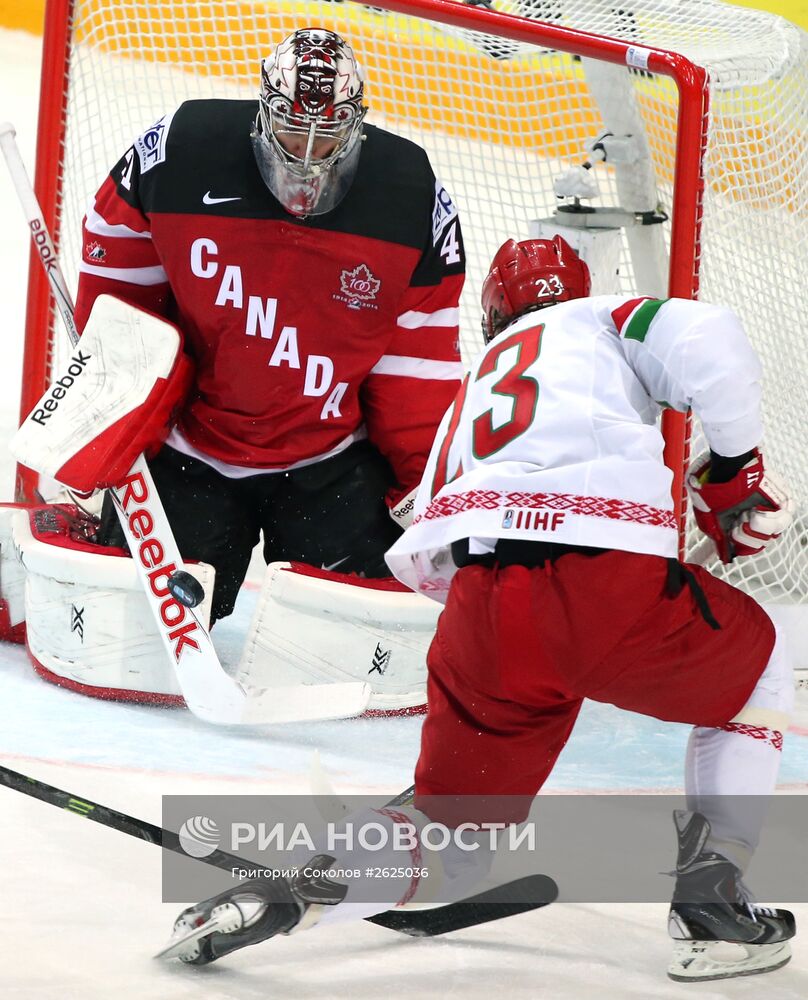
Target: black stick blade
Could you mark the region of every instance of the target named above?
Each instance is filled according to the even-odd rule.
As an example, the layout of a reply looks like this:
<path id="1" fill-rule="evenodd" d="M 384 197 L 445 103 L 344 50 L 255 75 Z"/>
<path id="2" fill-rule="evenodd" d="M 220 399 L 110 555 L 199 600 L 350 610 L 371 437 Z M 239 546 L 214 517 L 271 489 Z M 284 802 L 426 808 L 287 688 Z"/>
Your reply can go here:
<path id="1" fill-rule="evenodd" d="M 553 879 L 546 875 L 538 874 L 518 879 L 444 906 L 420 910 L 392 910 L 365 918 L 370 922 L 415 937 L 432 937 L 486 923 L 540 908 L 554 901 L 558 895 L 558 888 Z"/>

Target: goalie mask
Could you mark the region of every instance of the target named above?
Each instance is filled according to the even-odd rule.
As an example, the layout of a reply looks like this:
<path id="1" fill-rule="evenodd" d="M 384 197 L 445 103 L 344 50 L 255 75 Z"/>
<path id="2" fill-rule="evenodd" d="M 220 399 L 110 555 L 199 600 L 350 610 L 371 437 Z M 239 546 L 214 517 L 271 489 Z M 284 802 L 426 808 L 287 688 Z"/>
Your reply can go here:
<path id="1" fill-rule="evenodd" d="M 525 313 L 561 302 L 589 296 L 591 288 L 591 278 L 588 266 L 561 236 L 557 235 L 551 240 L 537 239 L 518 242 L 512 239 L 505 242 L 496 253 L 482 288 L 481 301 L 483 313 L 482 325 L 484 339 L 487 344 L 509 324 Z"/>
<path id="2" fill-rule="evenodd" d="M 288 213 L 302 217 L 325 214 L 335 208 L 346 194 L 355 176 L 361 149 L 362 123 L 367 109 L 363 105 L 363 76 L 351 49 L 336 33 L 312 28 L 294 31 L 262 62 L 259 110 L 251 138 L 258 167 L 264 182 Z"/>

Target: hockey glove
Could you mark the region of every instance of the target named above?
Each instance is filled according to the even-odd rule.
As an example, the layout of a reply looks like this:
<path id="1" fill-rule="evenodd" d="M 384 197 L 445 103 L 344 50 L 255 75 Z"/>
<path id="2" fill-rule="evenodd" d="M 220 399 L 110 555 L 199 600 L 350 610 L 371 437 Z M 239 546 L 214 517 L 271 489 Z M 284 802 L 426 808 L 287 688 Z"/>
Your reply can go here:
<path id="1" fill-rule="evenodd" d="M 17 431 L 11 443 L 12 453 L 29 468 L 51 477 L 75 491 L 91 494 L 95 489 L 119 485 L 141 453 L 153 454 L 162 444 L 193 382 L 193 364 L 182 351 L 182 334 L 174 324 L 112 296 L 100 295 L 96 300 L 79 344 L 53 383 Z"/>
<path id="2" fill-rule="evenodd" d="M 782 484 L 765 471 L 761 453 L 755 448 L 750 459 L 728 482 L 710 483 L 709 478 L 711 464 L 709 455 L 702 455 L 692 466 L 687 478 L 687 485 L 698 527 L 713 541 L 722 563 L 730 563 L 737 556 L 747 556 L 759 553 L 788 527 L 792 520 L 795 506 Z"/>

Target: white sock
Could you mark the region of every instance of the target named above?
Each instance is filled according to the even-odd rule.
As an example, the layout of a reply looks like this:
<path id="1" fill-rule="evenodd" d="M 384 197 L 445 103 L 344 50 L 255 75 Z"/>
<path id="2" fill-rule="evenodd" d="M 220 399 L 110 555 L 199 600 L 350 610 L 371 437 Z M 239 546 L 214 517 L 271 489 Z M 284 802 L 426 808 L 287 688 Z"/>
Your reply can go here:
<path id="1" fill-rule="evenodd" d="M 688 808 L 705 816 L 712 826 L 707 848 L 726 856 L 743 871 L 757 846 L 768 807 L 768 799 L 774 790 L 780 763 L 783 737 L 793 705 L 793 679 L 791 663 L 779 629 L 768 665 L 745 707 L 730 723 L 720 729 L 697 727 L 691 733 L 686 756 L 685 781 Z"/>

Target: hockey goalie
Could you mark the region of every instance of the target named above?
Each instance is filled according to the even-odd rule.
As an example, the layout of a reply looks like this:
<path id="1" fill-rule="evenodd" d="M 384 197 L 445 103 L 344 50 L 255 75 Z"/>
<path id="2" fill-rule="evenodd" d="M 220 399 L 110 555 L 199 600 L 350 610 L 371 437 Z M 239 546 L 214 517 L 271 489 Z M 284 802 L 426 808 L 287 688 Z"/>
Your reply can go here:
<path id="1" fill-rule="evenodd" d="M 230 614 L 259 538 L 269 570 L 239 671 L 250 684 L 360 678 L 374 691 L 368 709 L 408 709 L 424 704 L 424 649 L 437 617 L 431 607 L 391 580 L 383 556 L 406 523 L 437 425 L 459 384 L 458 304 L 464 273 L 462 236 L 456 208 L 418 145 L 365 123 L 363 75 L 349 46 L 333 32 L 309 28 L 296 31 L 261 63 L 258 101 L 187 101 L 134 141 L 97 192 L 85 219 L 76 316 L 82 343 L 23 426 L 14 448 L 21 462 L 78 491 L 122 483 L 130 458 L 145 450 L 151 457 L 151 472 L 183 559 L 194 561 L 208 601 L 200 607 L 211 623 Z M 149 628 L 122 550 L 124 539 L 109 497 L 94 525 L 73 509 L 19 518 L 14 540 L 6 527 L 5 550 L 17 543 L 29 573 L 28 640 L 43 671 L 87 689 L 176 699 L 169 668 L 157 667 Z M 65 577 L 56 549 L 70 549 L 71 576 Z"/>
<path id="2" fill-rule="evenodd" d="M 124 547 L 102 543 L 103 522 L 82 507 L 79 502 L 48 504 L 26 509 L 7 504 L 0 512 L 5 637 L 21 639 L 23 621 L 30 654 L 37 672 L 44 678 L 83 693 L 106 698 L 161 704 L 183 703 L 170 663 L 164 656 L 132 560 Z M 181 349 L 182 335 L 172 323 L 104 294 L 96 300 L 78 347 L 16 435 L 11 447 L 26 464 L 70 488 L 79 497 L 115 485 L 137 501 L 140 484 L 127 472 L 138 455 L 159 449 L 192 384 L 192 365 Z M 298 562 L 273 562 L 267 568 L 237 673 L 239 681 L 251 687 L 338 683 L 359 680 L 369 685 L 368 713 L 418 711 L 425 701 L 425 653 L 437 619 L 432 605 L 392 579 L 368 579 Z M 168 601 L 175 601 L 168 575 L 161 570 L 148 510 L 129 510 L 129 520 L 151 570 L 150 583 Z M 216 572 L 208 563 L 197 562 L 187 565 L 205 597 L 196 611 L 208 624 Z"/>

